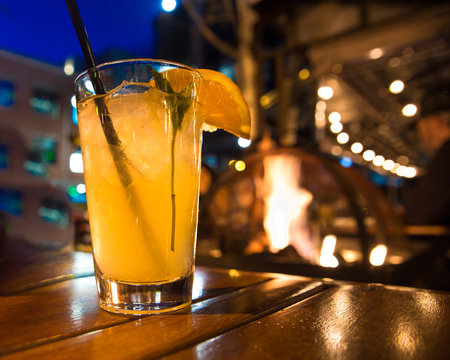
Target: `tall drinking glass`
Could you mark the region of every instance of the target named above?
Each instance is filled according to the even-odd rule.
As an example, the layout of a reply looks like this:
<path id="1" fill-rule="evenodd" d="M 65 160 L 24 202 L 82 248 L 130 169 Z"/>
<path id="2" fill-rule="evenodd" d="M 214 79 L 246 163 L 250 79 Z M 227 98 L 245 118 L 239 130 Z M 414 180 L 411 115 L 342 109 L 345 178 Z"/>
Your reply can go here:
<path id="1" fill-rule="evenodd" d="M 98 66 L 95 72 L 81 74 L 75 82 L 81 146 L 96 277 L 100 307 L 111 312 L 139 315 L 177 310 L 190 304 L 191 299 L 197 226 L 202 119 L 197 98 L 197 90 L 201 77 L 198 72 L 183 65 L 164 61 L 135 59 L 113 62 Z"/>

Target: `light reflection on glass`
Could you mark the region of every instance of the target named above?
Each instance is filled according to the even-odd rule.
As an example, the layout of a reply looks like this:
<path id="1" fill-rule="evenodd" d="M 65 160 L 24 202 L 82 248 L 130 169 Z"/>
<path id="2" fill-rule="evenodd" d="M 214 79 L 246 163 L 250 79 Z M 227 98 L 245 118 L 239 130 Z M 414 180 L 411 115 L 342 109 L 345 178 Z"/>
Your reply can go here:
<path id="1" fill-rule="evenodd" d="M 114 304 L 118 304 L 119 302 L 118 291 L 118 287 L 116 283 L 115 282 L 111 282 L 110 284 L 111 290 L 112 301 Z"/>
<path id="2" fill-rule="evenodd" d="M 192 291 L 192 298 L 195 299 L 199 298 L 202 294 L 205 286 L 205 274 L 199 271 L 195 273 L 195 274 Z"/>

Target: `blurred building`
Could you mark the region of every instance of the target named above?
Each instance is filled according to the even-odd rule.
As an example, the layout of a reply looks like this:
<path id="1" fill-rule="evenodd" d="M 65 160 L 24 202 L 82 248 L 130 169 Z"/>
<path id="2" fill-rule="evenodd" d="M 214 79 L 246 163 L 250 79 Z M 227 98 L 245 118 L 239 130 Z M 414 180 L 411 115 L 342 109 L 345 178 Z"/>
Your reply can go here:
<path id="1" fill-rule="evenodd" d="M 74 127 L 73 120 L 74 110 L 70 103 L 73 92 L 73 79 L 65 75 L 62 69 L 46 64 L 1 51 L 0 56 L 0 212 L 4 229 L 10 238 L 22 239 L 34 244 L 50 247 L 58 247 L 73 240 L 73 214 L 72 203 L 68 195 L 70 187 L 83 182 L 82 174 L 73 173 L 69 168 L 69 156 L 76 150 L 71 140 Z"/>

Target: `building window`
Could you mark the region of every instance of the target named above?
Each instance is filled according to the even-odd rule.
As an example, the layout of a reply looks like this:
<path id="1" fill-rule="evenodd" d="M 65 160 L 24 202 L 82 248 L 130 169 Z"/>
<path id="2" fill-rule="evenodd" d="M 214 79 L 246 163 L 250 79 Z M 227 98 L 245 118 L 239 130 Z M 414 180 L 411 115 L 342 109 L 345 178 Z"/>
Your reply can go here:
<path id="1" fill-rule="evenodd" d="M 57 143 L 55 139 L 39 135 L 33 135 L 32 138 L 32 142 L 31 147 L 28 154 L 28 159 L 25 163 L 25 167 L 26 171 L 32 175 L 39 177 L 42 177 L 46 175 L 46 166 L 49 164 L 54 164 L 56 161 L 56 151 Z"/>
<path id="2" fill-rule="evenodd" d="M 57 200 L 50 198 L 44 198 L 41 203 L 41 205 L 38 210 L 38 214 L 41 219 L 45 222 L 55 225 L 61 228 L 67 227 L 69 220 L 69 216 L 66 204 L 62 201 Z"/>
<path id="3" fill-rule="evenodd" d="M 0 169 L 6 169 L 8 166 L 8 149 L 6 145 L 0 144 Z"/>
<path id="4" fill-rule="evenodd" d="M 12 82 L 4 80 L 0 80 L 0 106 L 7 107 L 11 107 L 14 103 L 14 85 Z"/>
<path id="5" fill-rule="evenodd" d="M 0 210 L 13 215 L 22 215 L 22 194 L 18 191 L 11 190 L 5 189 L 0 189 Z"/>
<path id="6" fill-rule="evenodd" d="M 60 113 L 60 107 L 58 99 L 58 94 L 52 91 L 40 89 L 35 89 L 32 97 L 30 101 L 30 106 L 37 112 L 46 115 L 50 116 L 52 118 L 57 118 Z"/>

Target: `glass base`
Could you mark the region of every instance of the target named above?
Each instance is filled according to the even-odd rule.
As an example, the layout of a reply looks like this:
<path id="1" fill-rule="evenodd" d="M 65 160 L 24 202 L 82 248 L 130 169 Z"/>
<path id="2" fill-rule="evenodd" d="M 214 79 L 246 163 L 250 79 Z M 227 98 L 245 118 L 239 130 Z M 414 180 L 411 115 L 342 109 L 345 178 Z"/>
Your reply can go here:
<path id="1" fill-rule="evenodd" d="M 98 269 L 96 269 L 96 277 L 100 307 L 107 311 L 115 313 L 133 315 L 143 315 L 164 313 L 178 310 L 188 306 L 191 302 L 193 277 L 193 271 L 189 276 L 169 282 L 159 283 L 140 283 L 136 284 L 109 279 L 104 277 Z"/>

